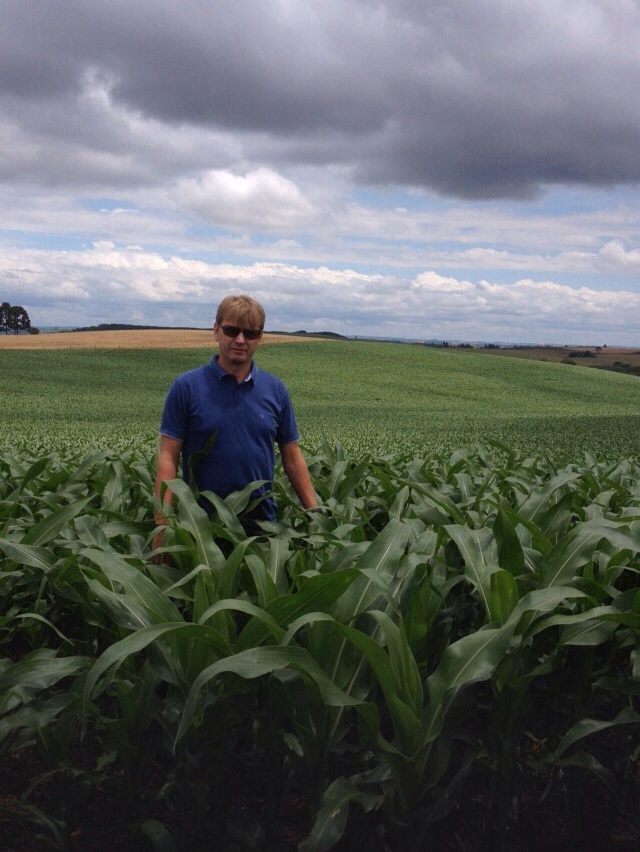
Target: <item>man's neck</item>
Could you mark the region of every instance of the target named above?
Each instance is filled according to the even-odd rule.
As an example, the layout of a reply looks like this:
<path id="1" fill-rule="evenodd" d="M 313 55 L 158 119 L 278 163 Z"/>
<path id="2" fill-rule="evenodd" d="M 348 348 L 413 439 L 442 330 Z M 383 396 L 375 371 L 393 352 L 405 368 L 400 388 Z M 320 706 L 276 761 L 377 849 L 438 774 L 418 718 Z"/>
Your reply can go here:
<path id="1" fill-rule="evenodd" d="M 251 373 L 252 368 L 252 364 L 238 366 L 224 362 L 221 360 L 219 355 L 216 355 L 216 361 L 220 367 L 222 369 L 227 373 L 233 376 L 239 384 L 245 381 Z"/>

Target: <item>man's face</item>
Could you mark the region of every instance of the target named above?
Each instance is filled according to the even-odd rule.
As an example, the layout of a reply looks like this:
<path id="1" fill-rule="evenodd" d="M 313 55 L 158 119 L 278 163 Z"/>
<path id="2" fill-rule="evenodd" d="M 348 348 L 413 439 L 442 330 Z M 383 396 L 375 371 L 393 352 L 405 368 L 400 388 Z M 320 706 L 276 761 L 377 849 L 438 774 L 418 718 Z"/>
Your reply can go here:
<path id="1" fill-rule="evenodd" d="M 254 354 L 262 339 L 262 332 L 254 339 L 247 339 L 241 329 L 249 329 L 257 331 L 248 321 L 242 321 L 238 318 L 230 319 L 224 318 L 220 324 L 214 323 L 214 338 L 218 345 L 218 361 L 221 367 L 228 372 L 233 372 L 238 369 L 242 370 L 250 365 Z M 234 336 L 236 329 L 239 333 Z M 222 329 L 226 328 L 227 333 Z"/>

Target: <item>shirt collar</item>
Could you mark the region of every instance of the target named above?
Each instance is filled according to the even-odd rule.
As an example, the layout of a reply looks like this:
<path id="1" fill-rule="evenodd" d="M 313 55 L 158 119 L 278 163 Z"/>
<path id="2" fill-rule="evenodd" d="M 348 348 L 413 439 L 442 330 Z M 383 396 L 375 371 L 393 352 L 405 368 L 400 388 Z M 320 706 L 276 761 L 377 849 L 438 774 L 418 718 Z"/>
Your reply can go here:
<path id="1" fill-rule="evenodd" d="M 217 355 L 214 355 L 211 359 L 209 365 L 210 368 L 219 381 L 230 375 L 231 375 L 218 365 Z M 251 381 L 255 383 L 259 370 L 252 360 L 250 371 L 242 384 Z"/>

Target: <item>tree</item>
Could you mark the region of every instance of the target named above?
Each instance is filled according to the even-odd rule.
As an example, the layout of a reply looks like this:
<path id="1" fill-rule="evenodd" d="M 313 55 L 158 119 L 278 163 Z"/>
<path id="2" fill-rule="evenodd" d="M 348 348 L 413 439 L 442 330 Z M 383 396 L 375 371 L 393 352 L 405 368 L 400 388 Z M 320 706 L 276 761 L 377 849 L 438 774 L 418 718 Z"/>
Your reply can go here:
<path id="1" fill-rule="evenodd" d="M 21 306 L 15 306 L 14 311 L 14 325 L 15 333 L 18 334 L 22 331 L 28 332 L 31 327 L 31 324 L 29 316 L 26 310 Z"/>
<path id="2" fill-rule="evenodd" d="M 0 330 L 3 330 L 5 334 L 14 333 L 16 335 L 23 331 L 29 331 L 31 327 L 30 319 L 26 310 L 21 306 L 12 306 L 7 302 L 3 302 L 0 308 Z"/>
<path id="3" fill-rule="evenodd" d="M 9 314 L 11 307 L 8 302 L 3 302 L 0 306 L 0 330 L 6 334 L 8 334 L 9 324 Z"/>

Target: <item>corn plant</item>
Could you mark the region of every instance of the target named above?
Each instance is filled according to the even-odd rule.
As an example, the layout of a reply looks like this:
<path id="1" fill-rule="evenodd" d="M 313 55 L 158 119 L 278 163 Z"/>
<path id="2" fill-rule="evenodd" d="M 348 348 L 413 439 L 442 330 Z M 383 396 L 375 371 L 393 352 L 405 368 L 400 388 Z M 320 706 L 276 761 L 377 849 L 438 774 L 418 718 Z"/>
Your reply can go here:
<path id="1" fill-rule="evenodd" d="M 496 848 L 508 848 L 517 832 L 523 799 L 572 796 L 584 778 L 592 777 L 616 800 L 630 825 L 635 825 L 634 786 L 638 748 L 640 490 L 637 463 L 518 454 L 502 443 L 479 450 L 431 457 L 388 455 L 352 458 L 341 445 L 323 446 L 308 462 L 324 511 L 310 516 L 298 506 L 279 470 L 274 483 L 279 517 L 247 538 L 241 516 L 252 505 L 251 486 L 225 499 L 195 494 L 181 480 L 169 483 L 176 497 L 160 550 L 153 551 L 151 455 L 93 453 L 5 454 L 0 460 L 0 745 L 5 755 L 36 751 L 42 762 L 42 777 L 16 795 L 24 813 L 62 849 L 81 826 L 95 784 L 116 804 L 111 840 L 156 848 L 196 849 L 214 831 L 230 847 L 284 849 L 282 802 L 303 798 L 307 816 L 298 838 L 300 850 L 328 850 L 339 843 L 424 850 L 460 811 L 468 791 L 480 788 L 490 793 L 485 816 Z"/>

